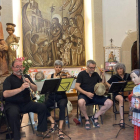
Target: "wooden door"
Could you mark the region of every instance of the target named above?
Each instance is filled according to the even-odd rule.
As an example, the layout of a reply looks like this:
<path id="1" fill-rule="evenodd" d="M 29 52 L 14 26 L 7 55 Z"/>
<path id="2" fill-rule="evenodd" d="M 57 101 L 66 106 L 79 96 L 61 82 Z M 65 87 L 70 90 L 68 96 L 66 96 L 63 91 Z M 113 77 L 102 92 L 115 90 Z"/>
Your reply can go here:
<path id="1" fill-rule="evenodd" d="M 138 69 L 137 54 L 137 42 L 136 40 L 133 44 L 131 51 L 131 70 L 136 69 Z"/>

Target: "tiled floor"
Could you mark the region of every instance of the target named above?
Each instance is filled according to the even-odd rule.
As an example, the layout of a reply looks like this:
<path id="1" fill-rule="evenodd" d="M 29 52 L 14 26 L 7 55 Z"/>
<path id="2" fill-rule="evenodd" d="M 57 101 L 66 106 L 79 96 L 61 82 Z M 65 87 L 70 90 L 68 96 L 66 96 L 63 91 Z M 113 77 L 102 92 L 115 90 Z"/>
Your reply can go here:
<path id="1" fill-rule="evenodd" d="M 100 128 L 93 128 L 93 126 L 91 130 L 85 130 L 84 125 L 83 127 L 79 126 L 75 126 L 77 125 L 73 122 L 73 118 L 76 118 L 76 104 L 73 105 L 74 108 L 71 114 L 69 115 L 70 119 L 70 130 L 66 125 L 64 128 L 64 132 L 70 136 L 72 140 L 117 140 L 115 139 L 122 140 L 133 140 L 133 136 L 134 130 L 133 128 L 126 128 L 121 130 L 117 138 L 115 138 L 117 133 L 120 129 L 120 127 L 118 126 L 111 126 L 115 123 L 118 123 L 120 119 L 120 117 L 121 116 L 117 115 L 117 119 L 115 122 L 113 111 L 112 113 L 112 108 L 103 115 L 103 124 L 104 125 L 100 124 Z M 37 137 L 34 133 L 33 135 L 31 127 L 25 127 L 21 130 L 24 131 L 26 135 L 26 137 L 22 137 L 22 139 L 20 140 L 39 140 L 43 138 Z M 57 132 L 56 131 L 54 135 L 52 134 L 50 139 L 49 137 L 48 140 L 58 140 Z M 28 115 L 24 116 L 24 117 L 22 125 L 27 124 L 28 120 Z M 128 121 L 128 114 L 125 114 L 125 120 L 126 124 L 132 125 L 130 124 L 132 123 Z M 0 135 L 0 140 L 4 140 L 5 139 L 5 135 L 3 134 L 4 135 Z M 128 110 L 128 104 L 126 101 L 125 106 L 125 110 Z M 65 135 L 65 140 L 68 140 L 69 138 L 68 139 Z M 47 138 L 45 138 L 46 140 L 47 140 Z M 83 121 L 84 123 L 84 120 Z M 100 123 L 100 120 L 99 121 Z"/>

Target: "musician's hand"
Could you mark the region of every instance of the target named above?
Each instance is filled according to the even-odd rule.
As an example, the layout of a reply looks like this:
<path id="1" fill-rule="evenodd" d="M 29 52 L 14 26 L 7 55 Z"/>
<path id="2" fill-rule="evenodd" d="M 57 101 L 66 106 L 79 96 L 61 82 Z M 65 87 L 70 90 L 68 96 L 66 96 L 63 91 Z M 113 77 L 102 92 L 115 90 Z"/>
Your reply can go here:
<path id="1" fill-rule="evenodd" d="M 93 99 L 94 94 L 90 92 L 87 92 L 86 95 L 91 99 Z"/>
<path id="2" fill-rule="evenodd" d="M 29 88 L 29 83 L 25 82 L 26 83 L 23 83 L 21 87 L 20 87 L 22 91 L 26 88 Z"/>
<path id="3" fill-rule="evenodd" d="M 100 68 L 100 75 L 104 76 L 105 70 Z"/>
<path id="4" fill-rule="evenodd" d="M 29 79 L 27 78 L 25 78 L 25 82 L 27 82 L 30 86 L 31 83 Z"/>

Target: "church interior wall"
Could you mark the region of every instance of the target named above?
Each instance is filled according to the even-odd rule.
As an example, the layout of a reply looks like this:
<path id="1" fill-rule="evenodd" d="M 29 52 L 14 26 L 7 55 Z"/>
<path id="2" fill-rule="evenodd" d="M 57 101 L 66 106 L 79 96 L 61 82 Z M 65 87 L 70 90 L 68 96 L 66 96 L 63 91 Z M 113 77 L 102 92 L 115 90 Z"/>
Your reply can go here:
<path id="1" fill-rule="evenodd" d="M 125 64 L 126 66 L 126 72 L 131 72 L 131 48 L 133 44 L 137 39 L 137 29 L 136 10 L 136 1 L 128 0 L 116 0 L 118 1 L 112 0 L 104 0 L 102 1 L 103 7 L 102 5 L 103 11 L 103 46 L 110 46 L 110 40 L 112 37 L 113 41 L 113 45 L 118 46 L 116 47 L 121 47 L 121 59 L 120 57 L 121 62 Z"/>
<path id="2" fill-rule="evenodd" d="M 122 47 L 121 60 L 122 62 L 126 64 L 128 72 L 132 71 L 131 70 L 131 62 L 130 60 L 126 62 L 125 55 L 127 52 L 127 57 L 131 57 L 130 54 L 130 50 L 132 46 L 132 42 L 135 41 L 137 35 L 136 22 L 136 1 L 128 0 L 96 0 L 91 0 L 91 15 L 87 19 L 87 15 L 85 13 L 85 38 L 87 37 L 85 45 L 86 45 L 86 60 L 90 59 L 94 59 L 97 62 L 98 66 L 104 65 L 104 51 L 103 47 L 111 45 L 110 44 L 110 40 L 112 37 L 113 41 L 114 39 L 113 44 L 118 47 Z M 11 22 L 15 23 L 17 26 L 15 29 L 15 34 L 20 37 L 20 47 L 18 50 L 18 55 L 22 57 L 22 29 L 21 22 L 22 24 L 21 15 L 21 9 L 18 9 L 16 12 L 12 10 L 18 5 L 15 5 L 16 1 L 20 1 L 19 0 L 0 0 L 0 3 L 2 6 L 0 21 L 2 22 L 4 34 L 4 38 L 5 38 L 9 35 L 6 31 L 6 23 Z M 80 68 L 69 68 L 71 71 L 76 70 L 74 71 L 79 71 L 82 69 Z M 87 31 L 88 29 L 87 25 L 88 25 L 87 21 L 88 19 L 90 23 L 91 21 L 89 31 Z M 89 42 L 88 38 L 89 38 L 91 34 L 92 38 L 92 42 Z M 84 4 L 85 4 L 89 1 L 84 0 Z M 87 8 L 86 10 L 84 6 L 85 12 L 86 13 Z M 87 35 L 90 31 L 89 37 Z M 39 70 L 43 70 L 45 69 L 41 69 Z M 15 14 L 18 13 L 18 15 Z M 92 33 L 90 32 L 92 30 Z M 132 33 L 135 32 L 134 34 Z"/>
<path id="3" fill-rule="evenodd" d="M 8 35 L 7 31 L 6 30 L 6 23 L 12 23 L 13 21 L 13 11 L 12 4 L 12 0 L 0 0 L 0 4 L 2 7 L 1 13 L 0 20 L 2 23 L 4 35 L 4 39 L 6 39 Z"/>

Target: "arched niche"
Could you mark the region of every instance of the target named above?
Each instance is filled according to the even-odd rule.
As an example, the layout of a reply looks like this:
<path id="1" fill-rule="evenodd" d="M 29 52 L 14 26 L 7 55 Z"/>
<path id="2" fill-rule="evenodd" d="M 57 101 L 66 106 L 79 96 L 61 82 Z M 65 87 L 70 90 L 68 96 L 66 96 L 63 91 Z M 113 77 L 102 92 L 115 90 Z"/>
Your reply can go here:
<path id="1" fill-rule="evenodd" d="M 128 35 L 124 40 L 121 47 L 121 62 L 125 64 L 126 68 L 126 72 L 130 73 L 131 71 L 131 49 L 133 45 L 133 44 L 137 39 L 137 32 L 132 32 L 128 34 Z"/>

